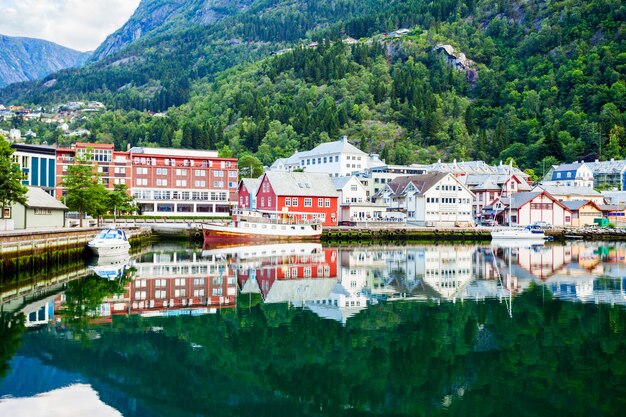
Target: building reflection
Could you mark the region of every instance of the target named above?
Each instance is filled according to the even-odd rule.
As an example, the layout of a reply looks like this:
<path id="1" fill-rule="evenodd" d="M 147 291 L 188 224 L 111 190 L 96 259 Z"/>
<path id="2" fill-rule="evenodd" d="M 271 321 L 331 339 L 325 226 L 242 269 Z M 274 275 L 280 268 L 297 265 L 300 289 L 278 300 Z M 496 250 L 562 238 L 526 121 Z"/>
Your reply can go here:
<path id="1" fill-rule="evenodd" d="M 93 314 L 93 322 L 107 322 L 115 315 L 167 316 L 211 314 L 225 308 L 235 308 L 239 294 L 256 294 L 264 304 L 288 303 L 292 306 L 307 309 L 322 318 L 334 320 L 343 324 L 370 305 L 382 302 L 407 301 L 452 302 L 497 299 L 505 303 L 511 311 L 514 299 L 533 285 L 543 285 L 553 297 L 569 301 L 626 305 L 626 245 L 575 242 L 566 244 L 532 245 L 441 245 L 329 248 L 317 243 L 286 243 L 191 250 L 181 250 L 179 246 L 161 247 L 135 258 L 107 263 L 103 261 L 88 268 L 100 278 L 119 283 L 122 290 L 107 296 Z M 38 292 L 38 299 L 21 305 L 15 296 L 2 305 L 8 311 L 22 311 L 26 317 L 26 326 L 37 326 L 62 317 L 65 296 L 57 290 L 56 294 Z"/>

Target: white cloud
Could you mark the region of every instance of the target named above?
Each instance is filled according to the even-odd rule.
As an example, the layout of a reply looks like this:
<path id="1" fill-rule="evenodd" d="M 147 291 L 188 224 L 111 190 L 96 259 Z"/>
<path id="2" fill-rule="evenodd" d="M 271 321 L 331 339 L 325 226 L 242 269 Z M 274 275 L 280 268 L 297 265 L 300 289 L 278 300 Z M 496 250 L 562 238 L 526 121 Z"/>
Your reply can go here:
<path id="1" fill-rule="evenodd" d="M 93 50 L 109 35 L 122 26 L 132 14 L 141 0 L 0 0 L 0 34 L 45 39 L 67 47 L 82 51 Z"/>

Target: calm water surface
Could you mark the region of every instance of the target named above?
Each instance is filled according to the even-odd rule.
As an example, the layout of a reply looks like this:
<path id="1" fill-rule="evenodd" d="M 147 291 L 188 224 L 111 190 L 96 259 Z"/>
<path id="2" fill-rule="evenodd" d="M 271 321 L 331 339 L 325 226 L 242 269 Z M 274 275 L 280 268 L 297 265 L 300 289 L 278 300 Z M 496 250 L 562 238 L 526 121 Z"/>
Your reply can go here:
<path id="1" fill-rule="evenodd" d="M 1 291 L 0 340 L 0 415 L 15 416 L 381 416 L 561 416 L 617 416 L 626 414 L 626 245 L 583 243 L 534 247 L 459 245 L 333 248 L 314 244 L 285 244 L 223 248 L 192 248 L 169 242 L 127 259 L 101 259 L 93 266 L 80 265 L 58 273 L 6 279 Z"/>

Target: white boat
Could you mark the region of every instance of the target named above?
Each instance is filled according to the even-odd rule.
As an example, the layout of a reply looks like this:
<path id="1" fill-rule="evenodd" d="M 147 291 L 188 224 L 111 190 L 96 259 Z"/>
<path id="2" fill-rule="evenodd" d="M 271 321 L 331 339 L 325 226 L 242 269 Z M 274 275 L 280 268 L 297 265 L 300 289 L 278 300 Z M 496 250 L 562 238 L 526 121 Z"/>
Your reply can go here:
<path id="1" fill-rule="evenodd" d="M 130 244 L 126 234 L 122 229 L 105 229 L 98 233 L 95 238 L 88 243 L 87 246 L 95 255 L 102 256 L 108 256 L 106 257 L 121 255 L 127 255 L 130 248 Z"/>
<path id="2" fill-rule="evenodd" d="M 527 225 L 524 229 L 510 229 L 494 231 L 491 232 L 492 239 L 516 239 L 514 240 L 521 239 L 542 240 L 546 238 L 543 230 L 539 228 L 535 228 Z"/>
<path id="3" fill-rule="evenodd" d="M 269 240 L 274 239 L 301 240 L 308 239 L 320 239 L 322 231 L 322 223 L 318 220 L 299 220 L 301 213 L 277 212 L 263 212 L 251 210 L 234 211 L 231 221 L 225 224 L 211 223 L 205 223 L 202 228 L 205 241 L 216 241 L 234 239 L 254 240 L 261 239 Z"/>

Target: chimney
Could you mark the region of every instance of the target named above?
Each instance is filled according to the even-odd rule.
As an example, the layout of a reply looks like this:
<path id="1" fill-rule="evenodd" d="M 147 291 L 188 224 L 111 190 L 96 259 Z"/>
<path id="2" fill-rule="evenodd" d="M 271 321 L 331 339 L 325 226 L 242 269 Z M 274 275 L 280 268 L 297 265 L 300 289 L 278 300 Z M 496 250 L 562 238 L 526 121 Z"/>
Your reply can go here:
<path id="1" fill-rule="evenodd" d="M 597 159 L 595 159 L 595 162 L 597 163 L 600 161 Z"/>
<path id="2" fill-rule="evenodd" d="M 343 135 L 340 140 L 342 141 L 340 142 L 345 142 L 343 143 L 347 142 L 347 136 Z"/>

